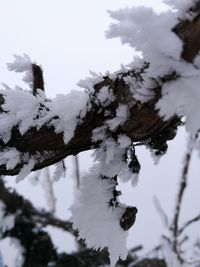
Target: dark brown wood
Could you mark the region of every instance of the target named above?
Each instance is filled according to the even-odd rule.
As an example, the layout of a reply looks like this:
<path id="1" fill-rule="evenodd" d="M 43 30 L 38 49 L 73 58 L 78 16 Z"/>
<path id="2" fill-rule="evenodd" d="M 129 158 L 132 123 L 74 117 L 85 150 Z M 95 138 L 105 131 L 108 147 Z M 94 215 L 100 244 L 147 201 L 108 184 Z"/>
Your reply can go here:
<path id="1" fill-rule="evenodd" d="M 36 95 L 37 94 L 37 90 L 39 89 L 43 91 L 45 90 L 44 87 L 43 72 L 41 67 L 40 66 L 36 64 L 32 64 L 33 81 L 33 95 Z"/>
<path id="2" fill-rule="evenodd" d="M 200 49 L 200 1 L 197 1 L 195 5 L 187 12 L 196 17 L 191 21 L 187 20 L 181 20 L 179 24 L 173 29 L 176 34 L 183 40 L 184 48 L 183 46 L 182 58 L 186 61 L 190 63 L 192 63 L 197 54 L 199 53 Z"/>

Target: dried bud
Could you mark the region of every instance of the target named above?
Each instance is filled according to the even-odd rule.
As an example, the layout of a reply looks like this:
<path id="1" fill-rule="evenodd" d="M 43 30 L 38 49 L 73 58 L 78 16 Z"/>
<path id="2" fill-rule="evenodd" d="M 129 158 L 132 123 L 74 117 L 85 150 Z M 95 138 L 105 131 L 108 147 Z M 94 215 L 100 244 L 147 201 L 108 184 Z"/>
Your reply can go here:
<path id="1" fill-rule="evenodd" d="M 125 212 L 121 218 L 120 221 L 120 225 L 125 231 L 130 229 L 135 222 L 136 219 L 137 209 L 136 207 L 127 207 Z"/>

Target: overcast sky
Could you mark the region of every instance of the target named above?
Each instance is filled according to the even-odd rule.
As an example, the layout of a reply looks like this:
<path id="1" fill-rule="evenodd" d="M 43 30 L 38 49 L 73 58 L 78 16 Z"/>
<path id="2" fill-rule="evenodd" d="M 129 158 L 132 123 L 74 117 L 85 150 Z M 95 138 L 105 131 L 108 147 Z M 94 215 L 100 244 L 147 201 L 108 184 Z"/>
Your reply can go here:
<path id="1" fill-rule="evenodd" d="M 47 97 L 53 97 L 60 92 L 64 94 L 73 89 L 77 89 L 76 85 L 79 80 L 89 75 L 89 70 L 103 73 L 108 70 L 112 72 L 120 68 L 120 65 L 130 63 L 135 53 L 130 47 L 121 45 L 119 39 L 105 40 L 105 31 L 112 21 L 107 13 L 109 9 L 113 10 L 133 5 L 141 5 L 152 6 L 158 13 L 167 8 L 160 0 L 84 0 L 80 1 L 50 0 L 0 0 L 0 35 L 1 39 L 0 62 L 0 82 L 6 83 L 11 87 L 17 84 L 23 85 L 21 81 L 21 75 L 8 72 L 5 63 L 12 61 L 12 55 L 26 53 L 34 60 L 43 67 L 44 71 Z M 139 158 L 143 164 L 139 184 L 135 189 L 128 185 L 122 185 L 124 191 L 123 200 L 130 205 L 136 205 L 139 210 L 137 221 L 129 236 L 129 247 L 143 243 L 147 250 L 156 245 L 160 235 L 163 231 L 161 220 L 155 210 L 152 199 L 153 195 L 157 195 L 165 211 L 171 216 L 173 212 L 173 206 L 182 164 L 181 164 L 185 148 L 185 133 L 181 130 L 175 143 L 171 142 L 168 155 L 163 158 L 159 166 L 154 166 L 150 154 L 143 149 L 139 149 Z M 196 215 L 199 211 L 199 195 L 198 190 L 200 183 L 198 175 L 199 171 L 199 164 L 196 158 L 191 171 L 190 190 L 186 199 L 183 220 Z M 68 207 L 72 200 L 73 187 L 72 182 L 69 178 L 68 181 L 60 181 L 56 186 L 56 192 L 60 197 L 58 204 L 58 213 L 64 217 Z M 29 181 L 24 181 L 17 186 L 18 190 L 34 199 L 37 206 L 45 201 L 40 187 L 31 187 Z M 56 232 L 57 242 L 69 251 L 71 244 L 68 238 L 64 239 L 62 235 Z M 91 159 L 86 160 L 81 155 L 81 165 L 83 170 L 91 164 Z M 194 227 L 193 234 L 198 229 Z M 37 197 L 41 194 L 41 199 Z"/>

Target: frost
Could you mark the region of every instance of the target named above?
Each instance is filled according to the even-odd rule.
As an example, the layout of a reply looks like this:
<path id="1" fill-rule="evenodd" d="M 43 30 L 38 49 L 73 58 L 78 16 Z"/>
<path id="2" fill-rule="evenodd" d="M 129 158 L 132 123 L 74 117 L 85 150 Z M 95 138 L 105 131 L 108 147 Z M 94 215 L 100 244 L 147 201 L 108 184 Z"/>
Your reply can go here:
<path id="1" fill-rule="evenodd" d="M 25 176 L 28 176 L 34 167 L 35 163 L 35 160 L 32 158 L 31 158 L 28 163 L 23 166 L 23 167 L 20 171 L 17 177 L 16 178 L 16 183 L 18 183 L 24 179 L 27 177 Z"/>
<path id="2" fill-rule="evenodd" d="M 119 174 L 118 177 L 118 178 L 124 182 L 127 182 L 133 178 L 133 174 L 129 169 L 127 166 L 126 168 L 122 169 Z"/>
<path id="3" fill-rule="evenodd" d="M 103 81 L 104 80 L 102 75 L 100 74 L 95 73 L 90 71 L 90 73 L 92 76 L 93 77 L 89 77 L 85 79 L 80 80 L 77 85 L 80 87 L 85 89 L 90 92 L 94 92 L 94 85 L 95 85 Z"/>
<path id="4" fill-rule="evenodd" d="M 112 131 L 116 129 L 118 126 L 123 124 L 127 119 L 129 115 L 128 108 L 128 106 L 123 104 L 120 104 L 116 111 L 116 114 L 115 118 L 111 119 L 112 120 L 107 120 L 106 123 L 108 126 Z"/>
<path id="5" fill-rule="evenodd" d="M 87 105 L 89 99 L 87 94 L 85 92 L 75 91 L 76 90 L 72 91 L 67 95 L 57 95 L 57 96 L 51 104 L 50 109 L 50 111 L 48 117 L 51 118 L 57 116 L 60 118 L 52 120 L 52 124 L 55 128 L 56 133 L 60 133 L 63 132 L 64 134 L 64 143 L 68 143 L 73 136 L 74 134 L 75 129 L 77 125 L 86 114 L 87 110 L 88 110 Z"/>
<path id="6" fill-rule="evenodd" d="M 103 140 L 105 138 L 107 130 L 108 127 L 104 125 L 103 126 L 95 128 L 93 131 L 92 138 L 92 140 L 96 142 L 96 141 Z"/>
<path id="7" fill-rule="evenodd" d="M 57 200 L 54 194 L 53 186 L 53 182 L 54 182 L 52 178 L 51 177 L 49 168 L 45 168 L 44 171 L 43 175 L 41 177 L 40 181 L 45 193 L 45 196 L 47 204 L 51 213 L 54 213 L 56 209 L 56 200 Z"/>
<path id="8" fill-rule="evenodd" d="M 132 142 L 130 138 L 128 136 L 124 135 L 122 135 L 122 134 L 118 136 L 118 142 L 121 148 L 125 148 L 130 146 Z"/>
<path id="9" fill-rule="evenodd" d="M 27 54 L 23 54 L 23 56 L 15 55 L 14 56 L 15 59 L 14 62 L 10 63 L 7 64 L 8 68 L 8 70 L 18 72 L 25 72 L 25 74 L 23 80 L 32 87 L 33 78 L 32 69 L 32 62 L 30 58 Z"/>
<path id="10" fill-rule="evenodd" d="M 123 214 L 124 210 L 124 206 L 116 208 L 109 206 L 109 202 L 112 197 L 112 191 L 114 187 L 114 182 L 110 179 L 102 179 L 98 177 L 99 170 L 99 166 L 95 165 L 90 171 L 90 173 L 81 179 L 80 194 L 77 202 L 71 207 L 73 227 L 76 229 L 79 229 L 79 238 L 86 239 L 86 243 L 88 247 L 97 249 L 107 247 L 110 255 L 111 266 L 114 267 L 119 258 L 125 259 L 127 255 L 126 243 L 127 233 L 120 227 L 119 220 Z"/>
<path id="11" fill-rule="evenodd" d="M 177 16 L 176 12 L 167 12 L 160 14 L 156 14 L 151 8 L 141 7 L 136 7 L 132 8 L 128 8 L 109 12 L 113 19 L 118 20 L 118 24 L 112 24 L 108 32 L 107 33 L 107 37 L 111 38 L 116 37 L 120 37 L 123 44 L 127 43 L 137 51 L 141 51 L 145 59 L 151 62 L 151 58 L 155 62 L 155 56 L 156 54 L 156 59 L 160 64 L 163 57 L 169 56 L 176 60 L 180 59 L 180 55 L 182 50 L 182 42 L 171 30 L 176 24 Z"/>
<path id="12" fill-rule="evenodd" d="M 24 134 L 30 127 L 36 127 L 38 123 L 40 127 L 39 119 L 36 117 L 40 114 L 42 117 L 46 115 L 46 109 L 40 110 L 42 105 L 44 104 L 44 95 L 40 89 L 40 93 L 37 98 L 28 92 L 16 90 L 0 90 L 0 95 L 1 93 L 4 97 L 5 102 L 2 106 L 3 110 L 7 113 L 0 113 L 0 121 L 1 125 L 0 134 L 1 140 L 2 138 L 4 142 L 8 142 L 10 138 L 11 130 L 13 126 L 19 125 L 20 134 Z"/>
<path id="13" fill-rule="evenodd" d="M 139 178 L 139 174 L 138 173 L 134 173 L 136 174 L 133 174 L 131 181 L 132 186 L 135 187 L 138 185 Z"/>
<path id="14" fill-rule="evenodd" d="M 7 64 L 9 70 L 11 71 L 20 72 L 24 72 L 30 69 L 30 67 L 32 63 L 30 58 L 27 54 L 23 54 L 23 56 L 15 55 L 14 56 L 15 59 L 14 62 L 10 63 Z"/>
<path id="15" fill-rule="evenodd" d="M 103 107 L 105 107 L 112 103 L 115 99 L 115 97 L 112 91 L 108 89 L 110 88 L 109 87 L 105 86 L 104 87 L 103 86 L 97 95 L 97 98 L 100 102 Z"/>
<path id="16" fill-rule="evenodd" d="M 0 152 L 0 165 L 6 165 L 7 170 L 15 168 L 15 167 L 20 161 L 20 152 L 18 151 L 14 148 L 11 148 L 3 150 L 3 152 Z"/>
<path id="17" fill-rule="evenodd" d="M 51 101 L 46 100 L 43 92 L 39 89 L 37 96 L 34 96 L 29 92 L 14 90 L 0 90 L 0 94 L 4 95 L 5 103 L 1 106 L 5 112 L 0 114 L 0 121 L 1 125 L 0 134 L 0 138 L 5 142 L 9 142 L 11 135 L 11 131 L 13 127 L 19 125 L 19 130 L 22 135 L 26 132 L 32 127 L 41 128 L 44 124 L 49 123 L 55 127 L 55 132 L 58 133 L 63 132 L 64 138 L 65 143 L 69 142 L 72 137 L 73 137 L 75 129 L 77 125 L 85 115 L 88 109 L 87 104 L 88 100 L 88 96 L 86 92 L 73 91 L 67 95 L 59 95 Z"/>
<path id="18" fill-rule="evenodd" d="M 107 38 L 119 37 L 123 44 L 128 44 L 136 50 L 142 53 L 142 59 L 136 59 L 135 67 L 133 61 L 132 67 L 137 70 L 137 63 L 139 67 L 143 60 L 150 62 L 150 66 L 142 75 L 142 82 L 128 75 L 123 79 L 129 86 L 131 91 L 136 99 L 143 102 L 149 99 L 153 94 L 153 90 L 156 86 L 155 81 L 159 84 L 159 78 L 172 73 L 176 73 L 176 79 L 170 82 L 165 82 L 162 89 L 162 93 L 163 97 L 159 100 L 156 107 L 159 111 L 160 115 L 166 120 L 175 115 L 186 118 L 186 130 L 194 136 L 200 128 L 200 110 L 199 106 L 200 100 L 199 86 L 200 82 L 200 62 L 198 55 L 193 64 L 186 63 L 181 57 L 183 46 L 182 40 L 171 30 L 178 24 L 181 19 L 191 20 L 195 14 L 188 10 L 197 2 L 194 0 L 166 0 L 164 1 L 170 8 L 169 10 L 160 14 L 155 13 L 152 8 L 141 7 L 127 8 L 109 12 L 112 18 L 118 22 L 112 24 L 107 32 Z M 121 123 L 117 117 L 111 121 L 110 129 L 114 129 Z"/>
<path id="19" fill-rule="evenodd" d="M 75 203 L 71 208 L 72 215 L 71 219 L 73 223 L 73 227 L 79 231 L 79 238 L 84 239 L 88 247 L 96 249 L 102 249 L 107 246 L 110 256 L 111 266 L 115 266 L 115 264 L 119 258 L 125 259 L 127 254 L 126 243 L 127 233 L 120 225 L 120 221 L 126 209 L 125 205 L 120 203 L 116 194 L 117 178 L 124 178 L 126 172 L 126 179 L 129 180 L 133 178 L 133 174 L 128 170 L 127 163 L 123 160 L 123 156 L 131 142 L 128 137 L 121 135 L 117 143 L 113 138 L 108 136 L 104 139 L 99 148 L 95 150 L 94 155 L 95 161 L 97 162 L 89 171 L 85 176 L 81 178 L 80 185 L 80 191 Z"/>
<path id="20" fill-rule="evenodd" d="M 200 129 L 200 122 L 199 118 L 200 114 L 200 92 L 199 88 L 200 80 L 200 70 L 197 76 L 186 77 L 182 77 L 175 81 L 165 84 L 163 88 L 163 97 L 157 102 L 157 107 L 160 111 L 161 116 L 167 119 L 176 114 L 180 116 L 185 116 L 186 118 L 185 124 L 186 130 L 195 136 L 196 132 Z"/>
<path id="21" fill-rule="evenodd" d="M 188 10 L 189 10 L 189 8 L 195 4 L 196 0 L 164 0 L 163 2 L 168 5 L 172 8 L 177 11 L 177 10 L 183 14 Z"/>
<path id="22" fill-rule="evenodd" d="M 16 90 L 12 90 L 7 85 L 4 90 L 0 90 L 0 94 L 4 97 L 4 102 L 2 105 L 3 111 L 0 115 L 0 122 L 1 126 L 0 133 L 0 138 L 6 143 L 10 140 L 12 128 L 17 125 L 22 135 L 26 133 L 29 129 L 34 127 L 39 129 L 44 125 L 48 123 L 48 126 L 53 125 L 57 134 L 63 132 L 64 143 L 68 143 L 73 136 L 76 126 L 85 116 L 88 109 L 89 97 L 87 92 L 73 91 L 67 95 L 57 95 L 56 98 L 51 101 L 46 98 L 44 92 L 38 89 L 38 93 L 35 97 L 31 92 L 23 91 L 21 87 Z M 20 72 L 26 72 L 26 82 L 28 74 L 30 83 L 33 79 L 32 74 L 32 64 L 30 58 L 25 54 L 22 56 L 14 56 L 15 59 L 13 63 L 9 63 L 8 66 L 9 70 Z"/>
<path id="23" fill-rule="evenodd" d="M 63 177 L 65 177 L 66 171 L 66 169 L 65 169 L 63 161 L 61 161 L 55 164 L 55 166 L 56 168 L 53 174 L 53 181 L 57 181 L 61 179 Z"/>

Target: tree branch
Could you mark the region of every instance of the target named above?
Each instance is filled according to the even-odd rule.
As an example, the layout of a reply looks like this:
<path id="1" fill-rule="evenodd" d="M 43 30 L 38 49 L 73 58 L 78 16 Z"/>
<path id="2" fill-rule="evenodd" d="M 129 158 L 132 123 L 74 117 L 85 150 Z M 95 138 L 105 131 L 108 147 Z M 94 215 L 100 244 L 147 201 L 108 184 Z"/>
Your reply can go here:
<path id="1" fill-rule="evenodd" d="M 107 116 L 104 109 L 101 105 L 97 105 L 91 98 L 91 103 L 92 107 L 85 117 L 80 125 L 78 125 L 75 131 L 74 136 L 66 145 L 64 142 L 63 137 L 63 133 L 55 133 L 54 127 L 46 125 L 39 129 L 35 128 L 32 128 L 22 135 L 17 127 L 12 128 L 12 135 L 10 141 L 6 144 L 1 140 L 1 149 L 9 148 L 14 148 L 23 153 L 29 153 L 30 156 L 35 156 L 40 155 L 40 160 L 37 161 L 33 170 L 37 170 L 53 164 L 61 160 L 70 155 L 75 155 L 79 153 L 99 146 L 99 142 L 94 142 L 91 137 L 94 129 L 103 125 L 106 120 L 114 118 L 115 116 L 116 109 L 120 103 L 127 102 L 125 103 L 136 102 L 129 110 L 130 116 L 126 121 L 113 132 L 113 137 L 115 138 L 120 134 L 126 134 L 134 142 L 152 141 L 150 140 L 162 132 L 167 132 L 166 140 L 173 139 L 176 134 L 176 129 L 179 124 L 179 119 L 175 116 L 171 118 L 167 121 L 163 121 L 159 116 L 157 110 L 155 110 L 155 105 L 159 98 L 160 97 L 161 89 L 159 85 L 156 86 L 155 90 L 155 96 L 146 103 L 142 104 L 138 101 L 134 100 L 129 90 L 129 86 L 124 82 L 123 78 L 127 75 L 131 75 L 133 79 L 141 74 L 145 70 L 143 69 L 138 71 L 130 71 L 129 73 L 119 74 L 116 78 L 112 80 L 108 77 L 104 77 L 103 82 L 99 83 L 94 86 L 95 92 L 93 98 L 95 98 L 97 93 L 104 87 L 107 86 L 112 89 L 116 97 L 116 99 L 106 110 L 112 114 L 111 116 Z M 7 169 L 5 165 L 0 165 L 0 175 L 17 175 L 25 163 L 22 163 L 17 165 L 14 169 Z"/>
<path id="2" fill-rule="evenodd" d="M 103 77 L 103 81 L 94 85 L 94 93 L 90 99 L 90 103 L 88 103 L 91 107 L 82 122 L 77 125 L 73 138 L 66 145 L 63 140 L 63 133 L 55 133 L 54 127 L 47 124 L 39 129 L 33 127 L 23 134 L 20 134 L 18 127 L 13 127 L 10 141 L 7 144 L 0 140 L 0 150 L 7 148 L 15 148 L 22 153 L 26 153 L 38 159 L 37 155 L 40 155 L 40 160 L 37 160 L 33 170 L 37 170 L 51 165 L 61 160 L 70 155 L 75 155 L 82 151 L 85 151 L 99 146 L 99 142 L 95 142 L 91 139 L 93 130 L 98 127 L 102 126 L 109 117 L 106 114 L 110 113 L 110 120 L 116 115 L 116 109 L 120 103 L 129 105 L 130 109 L 129 111 L 130 115 L 126 121 L 113 132 L 114 139 L 120 134 L 124 134 L 131 138 L 132 142 L 139 142 L 147 144 L 153 140 L 155 141 L 160 134 L 168 136 L 163 137 L 165 142 L 174 138 L 176 134 L 176 129 L 180 121 L 177 117 L 173 117 L 166 121 L 160 117 L 155 107 L 156 103 L 161 97 L 163 83 L 176 79 L 175 73 L 170 73 L 164 77 L 158 77 L 158 81 L 154 80 L 155 86 L 153 90 L 154 94 L 149 101 L 142 103 L 136 99 L 130 92 L 129 86 L 123 79 L 128 76 L 133 80 L 143 82 L 142 74 L 147 71 L 149 65 L 147 62 L 140 70 L 130 70 L 124 73 L 118 73 L 113 78 L 107 76 Z M 193 8 L 187 12 L 195 14 L 193 21 L 186 20 L 182 20 L 172 29 L 182 40 L 184 45 L 183 47 L 182 58 L 189 63 L 192 62 L 200 50 L 200 5 L 198 0 Z M 102 105 L 95 103 L 97 99 L 97 95 L 105 86 L 113 90 L 116 100 L 110 106 L 105 109 Z M 44 90 L 44 83 L 41 68 L 39 72 L 38 65 L 33 64 L 33 69 L 35 77 L 33 89 L 35 90 L 38 88 Z M 7 169 L 5 165 L 0 165 L 0 175 L 17 175 L 25 163 L 21 162 L 13 169 Z M 3 113 L 2 104 L 5 102 L 3 96 L 0 97 L 1 110 Z"/>
<path id="3" fill-rule="evenodd" d="M 0 181 L 0 199 L 6 206 L 6 210 L 11 213 L 14 214 L 18 211 L 20 211 L 33 220 L 34 222 L 39 223 L 43 226 L 47 226 L 50 225 L 59 228 L 72 234 L 76 237 L 77 236 L 77 232 L 72 228 L 72 223 L 68 222 L 69 221 L 64 221 L 58 218 L 57 218 L 50 213 L 45 211 L 41 211 L 37 209 L 27 200 L 26 200 L 15 192 L 10 192 L 6 187 L 3 180 L 1 178 Z"/>
<path id="4" fill-rule="evenodd" d="M 178 231 L 178 235 L 180 235 L 182 232 L 183 234 L 183 232 L 187 227 L 196 222 L 200 221 L 200 214 L 195 217 L 187 221 Z"/>
<path id="5" fill-rule="evenodd" d="M 183 169 L 182 172 L 181 179 L 179 187 L 177 199 L 176 203 L 175 212 L 171 229 L 172 229 L 173 239 L 173 249 L 177 256 L 181 263 L 183 260 L 181 257 L 178 246 L 178 237 L 180 233 L 179 228 L 179 221 L 181 208 L 184 194 L 187 187 L 188 175 L 189 168 L 190 164 L 195 141 L 198 136 L 198 134 L 197 134 L 194 140 L 190 139 L 189 142 L 188 146 L 188 150 L 185 156 Z"/>

